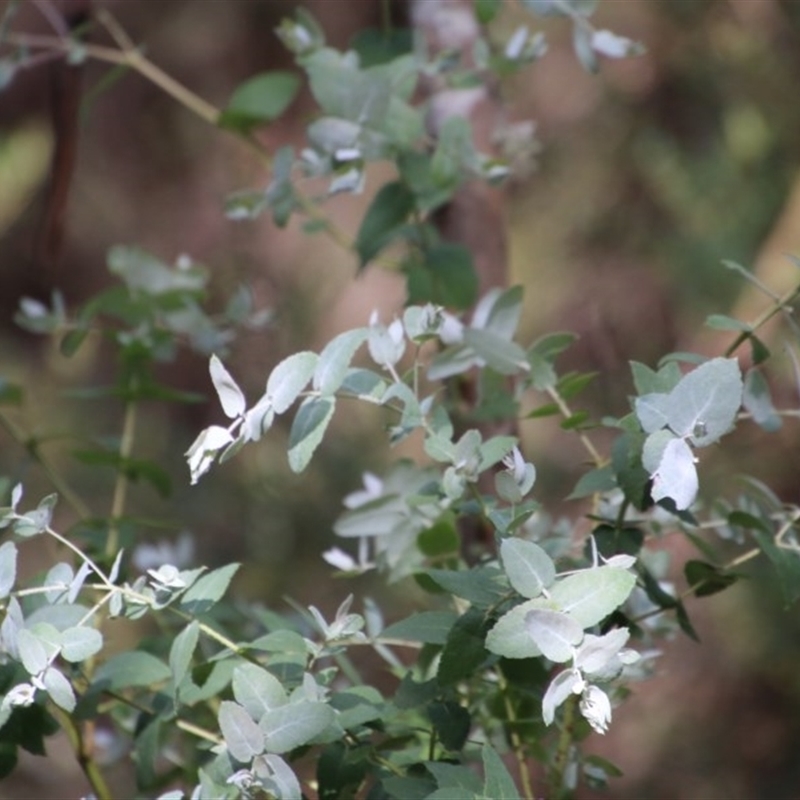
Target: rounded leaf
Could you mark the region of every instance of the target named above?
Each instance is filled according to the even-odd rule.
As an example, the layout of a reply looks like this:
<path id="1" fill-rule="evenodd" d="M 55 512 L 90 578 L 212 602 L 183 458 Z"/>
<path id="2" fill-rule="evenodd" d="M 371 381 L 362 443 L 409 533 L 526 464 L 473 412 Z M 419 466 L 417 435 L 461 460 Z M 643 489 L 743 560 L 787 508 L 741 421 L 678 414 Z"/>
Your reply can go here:
<path id="1" fill-rule="evenodd" d="M 500 552 L 503 567 L 513 588 L 521 595 L 531 599 L 539 596 L 545 588 L 549 587 L 554 581 L 556 572 L 555 565 L 549 555 L 538 544 L 517 538 L 508 538 L 501 541 Z"/>

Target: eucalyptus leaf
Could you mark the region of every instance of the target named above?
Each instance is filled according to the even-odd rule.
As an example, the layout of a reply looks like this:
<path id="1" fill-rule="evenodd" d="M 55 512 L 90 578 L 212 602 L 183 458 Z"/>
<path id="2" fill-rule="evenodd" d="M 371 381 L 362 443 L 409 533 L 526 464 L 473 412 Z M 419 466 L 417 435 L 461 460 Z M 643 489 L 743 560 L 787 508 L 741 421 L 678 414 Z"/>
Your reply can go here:
<path id="1" fill-rule="evenodd" d="M 525 626 L 527 631 L 545 657 L 556 663 L 565 662 L 571 660 L 576 646 L 583 639 L 583 628 L 578 622 L 566 613 L 544 609 L 532 609 L 525 615 Z"/>
<path id="2" fill-rule="evenodd" d="M 523 372 L 527 372 L 530 368 L 525 351 L 517 344 L 504 338 L 489 330 L 467 328 L 464 332 L 464 342 L 491 368 L 504 375 L 513 375 Z"/>
<path id="3" fill-rule="evenodd" d="M 335 397 L 309 397 L 304 400 L 297 412 L 290 431 L 288 456 L 291 469 L 297 473 L 301 472 L 306 468 L 318 446 L 321 442 L 335 410 L 336 402 Z"/>
<path id="4" fill-rule="evenodd" d="M 93 674 L 92 684 L 103 689 L 107 688 L 114 691 L 131 687 L 144 686 L 152 686 L 167 681 L 172 675 L 171 669 L 160 659 L 146 651 L 135 650 L 116 654 L 99 666 Z"/>
<path id="5" fill-rule="evenodd" d="M 95 655 L 103 648 L 103 636 L 99 630 L 85 625 L 65 629 L 61 635 L 62 645 L 60 654 L 66 661 L 77 663 L 90 658 Z"/>
<path id="6" fill-rule="evenodd" d="M 242 391 L 216 355 L 212 355 L 209 364 L 210 375 L 224 412 L 230 418 L 237 418 L 243 414 L 246 406 L 246 402 Z"/>
<path id="7" fill-rule="evenodd" d="M 259 721 L 259 727 L 266 738 L 266 750 L 270 753 L 282 754 L 309 743 L 333 723 L 336 714 L 331 707 L 323 702 L 309 701 L 300 701 L 289 705 L 279 706 L 265 713 Z"/>
<path id="8" fill-rule="evenodd" d="M 427 611 L 416 613 L 405 619 L 388 626 L 381 634 L 380 639 L 397 639 L 442 645 L 446 642 L 451 629 L 458 617 L 455 613 L 448 611 Z"/>
<path id="9" fill-rule="evenodd" d="M 774 408 L 768 383 L 759 369 L 753 368 L 747 371 L 744 383 L 743 400 L 744 407 L 752 416 L 754 421 L 767 432 L 774 432 L 782 428 L 782 419 Z"/>
<path id="10" fill-rule="evenodd" d="M 490 744 L 484 744 L 481 751 L 484 770 L 485 785 L 483 791 L 483 796 L 495 800 L 517 800 L 519 793 L 514 782 L 505 765 L 495 749 Z"/>
<path id="11" fill-rule="evenodd" d="M 503 657 L 515 659 L 530 658 L 541 656 L 542 652 L 531 637 L 526 628 L 526 616 L 533 609 L 544 609 L 557 610 L 556 604 L 542 598 L 537 598 L 522 603 L 504 614 L 489 632 L 486 641 L 486 646 L 489 651 Z"/>
<path id="12" fill-rule="evenodd" d="M 369 332 L 368 328 L 359 328 L 352 330 L 346 331 L 333 338 L 323 349 L 319 355 L 313 376 L 313 388 L 324 396 L 333 394 L 339 390 L 347 375 L 350 364 L 356 352 L 367 339 Z"/>
<path id="13" fill-rule="evenodd" d="M 277 414 L 284 413 L 295 401 L 308 384 L 315 372 L 318 361 L 318 355 L 309 351 L 304 351 L 292 355 L 283 360 L 272 370 L 266 385 L 266 396 L 271 406 Z"/>
<path id="14" fill-rule="evenodd" d="M 616 567 L 604 566 L 583 570 L 557 581 L 550 589 L 550 599 L 561 610 L 567 613 L 585 629 L 600 622 L 625 602 L 635 585 L 635 577 L 630 571 Z"/>
<path id="15" fill-rule="evenodd" d="M 9 595 L 13 588 L 16 580 L 18 551 L 15 543 L 8 541 L 0 545 L 0 599 L 4 599 Z"/>
<path id="16" fill-rule="evenodd" d="M 49 695 L 55 704 L 68 713 L 72 713 L 76 705 L 76 699 L 74 691 L 71 684 L 64 674 L 54 667 L 49 667 L 45 672 L 42 678 L 45 687 Z"/>
<path id="17" fill-rule="evenodd" d="M 189 670 L 194 652 L 198 642 L 200 629 L 198 621 L 194 620 L 187 625 L 174 639 L 170 648 L 169 659 L 169 665 L 172 672 L 173 684 L 177 688 L 183 680 Z"/>
<path id="18" fill-rule="evenodd" d="M 506 538 L 500 544 L 500 554 L 504 569 L 513 588 L 524 597 L 532 599 L 541 595 L 543 590 L 548 588 L 554 581 L 556 572 L 555 565 L 549 555 L 538 545 L 532 542 L 516 538 Z"/>
<path id="19" fill-rule="evenodd" d="M 267 712 L 288 702 L 288 697 L 286 691 L 276 677 L 260 666 L 250 663 L 238 665 L 233 671 L 232 686 L 235 699 L 244 707 L 253 719 L 258 720 Z"/>
<path id="20" fill-rule="evenodd" d="M 180 600 L 180 606 L 182 610 L 194 615 L 205 613 L 213 607 L 223 596 L 227 590 L 234 575 L 241 565 L 234 563 L 216 569 L 201 576 L 185 591 Z"/>
<path id="21" fill-rule="evenodd" d="M 252 77 L 238 87 L 221 113 L 218 122 L 221 127 L 242 131 L 247 131 L 254 127 L 270 122 L 281 116 L 295 98 L 301 86 L 300 77 L 292 72 L 282 71 L 269 71 Z"/>
<path id="22" fill-rule="evenodd" d="M 253 757 L 263 753 L 265 748 L 264 734 L 258 725 L 241 705 L 228 700 L 223 700 L 220 704 L 218 714 L 218 723 L 226 745 L 233 758 L 240 762 L 249 764 Z"/>

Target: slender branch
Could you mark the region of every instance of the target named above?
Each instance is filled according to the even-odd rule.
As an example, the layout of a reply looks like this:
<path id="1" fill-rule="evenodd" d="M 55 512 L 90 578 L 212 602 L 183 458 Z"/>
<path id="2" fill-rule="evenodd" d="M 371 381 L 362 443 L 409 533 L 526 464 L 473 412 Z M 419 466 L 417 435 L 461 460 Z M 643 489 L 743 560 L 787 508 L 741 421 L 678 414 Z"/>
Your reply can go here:
<path id="1" fill-rule="evenodd" d="M 526 800 L 534 800 L 534 796 L 528 764 L 525 754 L 525 747 L 516 728 L 518 720 L 517 714 L 508 692 L 508 684 L 503 674 L 497 670 L 498 682 L 498 687 L 502 693 L 504 706 L 508 722 L 507 730 L 511 744 L 517 763 L 520 780 Z"/>
<path id="2" fill-rule="evenodd" d="M 775 303 L 768 308 L 757 317 L 753 322 L 748 324 L 748 329 L 741 332 L 732 343 L 725 351 L 724 356 L 729 357 L 757 330 L 777 314 L 789 308 L 791 303 L 800 296 L 800 283 L 792 289 L 787 291 L 783 295 L 776 299 Z"/>
<path id="3" fill-rule="evenodd" d="M 116 554 L 119 544 L 119 521 L 124 512 L 129 484 L 128 472 L 126 463 L 132 454 L 135 436 L 136 421 L 138 404 L 135 399 L 128 399 L 126 403 L 122 434 L 119 451 L 119 457 L 120 461 L 115 482 L 110 513 L 110 526 L 105 551 L 107 556 L 112 557 Z"/>
<path id="4" fill-rule="evenodd" d="M 66 733 L 81 769 L 92 788 L 94 797 L 98 800 L 113 800 L 113 796 L 96 762 L 88 751 L 83 734 L 79 726 L 68 713 L 54 705 L 52 711 L 57 717 L 62 728 Z"/>
<path id="5" fill-rule="evenodd" d="M 605 461 L 597 450 L 589 437 L 585 433 L 580 432 L 579 437 L 584 447 L 587 451 L 596 467 L 600 468 L 605 465 Z M 573 412 L 566 401 L 554 387 L 548 387 L 546 391 L 557 406 L 561 414 L 567 419 L 573 416 Z"/>
<path id="6" fill-rule="evenodd" d="M 45 531 L 51 536 L 64 545 L 74 553 L 82 560 L 88 564 L 91 569 L 95 572 L 106 587 L 113 590 L 117 588 L 109 580 L 105 574 L 92 559 L 79 548 L 52 528 L 48 526 Z"/>
<path id="7" fill-rule="evenodd" d="M 562 796 L 565 772 L 569 762 L 569 756 L 572 745 L 572 738 L 575 715 L 579 700 L 578 696 L 572 694 L 565 702 L 561 729 L 556 752 L 549 778 L 549 785 L 548 800 L 557 800 Z"/>

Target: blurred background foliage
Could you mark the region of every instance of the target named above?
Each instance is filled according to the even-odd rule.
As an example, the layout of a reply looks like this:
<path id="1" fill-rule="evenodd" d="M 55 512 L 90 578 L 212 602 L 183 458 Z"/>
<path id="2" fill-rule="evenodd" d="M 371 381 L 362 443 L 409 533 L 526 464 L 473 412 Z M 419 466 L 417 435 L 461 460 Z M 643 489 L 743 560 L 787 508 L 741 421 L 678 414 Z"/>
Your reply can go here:
<path id="1" fill-rule="evenodd" d="M 523 338 L 554 330 L 575 330 L 582 338 L 567 359 L 569 367 L 600 372 L 585 402 L 595 414 L 623 412 L 630 387 L 628 358 L 651 364 L 670 350 L 719 351 L 719 339 L 701 331 L 703 318 L 714 311 L 750 319 L 764 303 L 719 263 L 724 257 L 748 266 L 777 291 L 796 278 L 798 270 L 781 253 L 800 254 L 800 5 L 792 0 L 602 0 L 596 24 L 645 43 L 644 57 L 604 63 L 599 77 L 586 74 L 574 60 L 568 26 L 555 19 L 542 22 L 551 47 L 545 59 L 501 88 L 511 119 L 535 119 L 541 148 L 534 173 L 509 187 L 510 280 L 527 289 Z M 113 477 L 72 458 L 82 436 L 120 437 L 122 404 L 76 399 L 72 390 L 111 381 L 114 354 L 96 337 L 69 361 L 54 346 L 15 327 L 11 319 L 22 295 L 47 300 L 56 287 L 75 305 L 109 283 L 105 253 L 114 243 L 139 244 L 170 262 L 184 252 L 213 271 L 211 306 L 219 310 L 240 283 L 249 287 L 257 305 L 275 312 L 267 331 L 241 333 L 226 363 L 250 396 L 257 396 L 270 367 L 290 351 L 319 346 L 344 327 L 365 322 L 375 306 L 387 317 L 403 303 L 403 280 L 374 266 L 355 280 L 356 258 L 322 237 L 305 235 L 296 224 L 279 231 L 266 219 L 234 223 L 222 215 L 224 197 L 234 190 L 265 185 L 269 177 L 235 139 L 205 124 L 139 76 L 88 61 L 83 68 L 76 167 L 69 190 L 63 247 L 55 269 L 38 258 L 55 142 L 53 63 L 21 71 L 0 95 L 0 376 L 25 388 L 24 412 L 7 411 L 31 432 L 54 432 L 46 452 L 98 513 L 107 513 Z M 693 607 L 702 645 L 677 640 L 660 662 L 657 678 L 637 689 L 596 749 L 626 768 L 612 795 L 641 798 L 791 798 L 800 788 L 800 676 L 800 629 L 795 608 L 784 613 L 767 571 Z M 342 415 L 306 475 L 289 473 L 280 429 L 196 487 L 190 487 L 182 454 L 202 427 L 218 419 L 216 403 L 179 406 L 148 405 L 137 429 L 136 456 L 157 462 L 172 476 L 170 495 L 160 497 L 149 485 L 133 486 L 128 512 L 140 520 L 165 519 L 167 526 L 131 525 L 138 542 L 193 533 L 198 563 L 246 562 L 238 589 L 247 598 L 284 609 L 283 595 L 332 608 L 350 588 L 333 580 L 318 554 L 329 545 L 343 495 L 359 486 L 361 473 L 387 463 L 379 417 Z M 296 4 L 287 0 L 94 0 L 111 11 L 157 65 L 215 105 L 222 106 L 239 83 L 258 71 L 292 66 L 272 31 Z M 741 432 L 727 449 L 730 468 L 757 475 L 788 501 L 799 502 L 797 425 L 789 421 L 778 440 Z M 583 456 L 567 434 L 538 422 L 523 432 L 527 454 L 538 466 L 540 500 L 567 492 Z M 358 30 L 379 23 L 380 3 L 372 0 L 310 0 L 303 4 L 318 18 L 331 43 L 342 48 Z M 21 445 L 0 428 L 0 474 L 25 482 L 29 498 L 50 490 L 47 480 Z M 268 149 L 300 141 L 314 106 L 306 90 L 287 115 L 260 135 Z M 187 355 L 165 369 L 165 383 L 209 396 L 206 359 Z M 369 199 L 388 174 L 378 166 L 370 174 L 365 196 L 337 198 L 326 207 L 339 224 L 353 232 Z M 65 778 L 33 768 L 15 797 L 57 796 Z M 34 2 L 24 1 L 14 22 L 15 30 L 49 32 Z M 510 33 L 523 13 L 510 1 L 496 31 Z M 412 606 L 419 599 L 405 583 L 383 600 Z M 776 375 L 777 406 L 797 389 Z M 690 552 L 685 541 L 667 541 L 664 546 L 682 559 Z M 367 576 L 354 585 L 357 596 L 377 590 Z M 390 4 L 399 24 L 408 20 L 401 0 Z M 77 0 L 54 0 L 53 6 L 68 13 Z M 556 513 L 580 514 L 580 508 L 564 504 Z M 62 530 L 74 522 L 63 508 Z"/>

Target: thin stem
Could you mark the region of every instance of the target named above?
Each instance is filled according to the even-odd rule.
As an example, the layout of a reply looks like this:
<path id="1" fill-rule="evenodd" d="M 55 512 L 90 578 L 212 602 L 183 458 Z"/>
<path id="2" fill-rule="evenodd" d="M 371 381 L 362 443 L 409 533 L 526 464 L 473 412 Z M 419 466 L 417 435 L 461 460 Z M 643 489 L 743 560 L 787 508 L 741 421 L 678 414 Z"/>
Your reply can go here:
<path id="1" fill-rule="evenodd" d="M 561 729 L 554 761 L 549 778 L 549 789 L 548 796 L 549 800 L 557 800 L 562 794 L 565 772 L 568 765 L 570 750 L 572 746 L 572 735 L 576 711 L 579 699 L 576 695 L 571 695 L 565 702 Z"/>
<path id="2" fill-rule="evenodd" d="M 60 725 L 67 735 L 79 765 L 93 790 L 93 795 L 99 800 L 113 800 L 113 796 L 97 764 L 89 753 L 81 730 L 69 714 L 57 707 L 53 707 L 53 711 L 59 720 Z"/>
<path id="3" fill-rule="evenodd" d="M 599 452 L 595 447 L 590 438 L 585 433 L 580 432 L 579 437 L 584 447 L 589 454 L 595 466 L 599 468 L 603 466 L 605 462 Z M 573 413 L 565 399 L 559 393 L 554 387 L 548 387 L 546 391 L 559 409 L 560 413 L 567 419 L 573 416 Z"/>
<path id="4" fill-rule="evenodd" d="M 175 724 L 180 729 L 186 732 L 217 745 L 222 744 L 224 740 L 220 737 L 205 729 L 183 720 L 177 720 Z"/>
<path id="5" fill-rule="evenodd" d="M 110 582 L 108 578 L 93 560 L 76 546 L 56 531 L 50 527 L 46 527 L 46 532 L 51 536 L 64 545 L 74 553 L 87 564 L 98 576 L 108 589 L 113 589 L 117 588 Z"/>
<path id="6" fill-rule="evenodd" d="M 724 355 L 729 358 L 738 348 L 742 344 L 757 330 L 777 314 L 790 306 L 791 302 L 800 296 L 800 283 L 792 289 L 789 290 L 777 299 L 773 305 L 768 308 L 751 323 L 748 324 L 748 329 L 741 332 L 732 343 L 725 351 Z"/>
<path id="7" fill-rule="evenodd" d="M 129 484 L 128 472 L 126 463 L 132 454 L 135 436 L 137 412 L 137 404 L 135 400 L 129 399 L 126 403 L 122 434 L 119 451 L 119 465 L 113 493 L 110 517 L 110 526 L 105 551 L 107 556 L 112 557 L 116 554 L 119 544 L 119 521 L 124 512 Z"/>
<path id="8" fill-rule="evenodd" d="M 498 680 L 498 687 L 502 693 L 508 724 L 507 728 L 510 741 L 517 763 L 520 780 L 526 800 L 534 800 L 534 796 L 528 762 L 525 756 L 525 749 L 516 727 L 518 720 L 515 708 L 509 695 L 507 682 L 503 673 L 497 672 Z"/>

